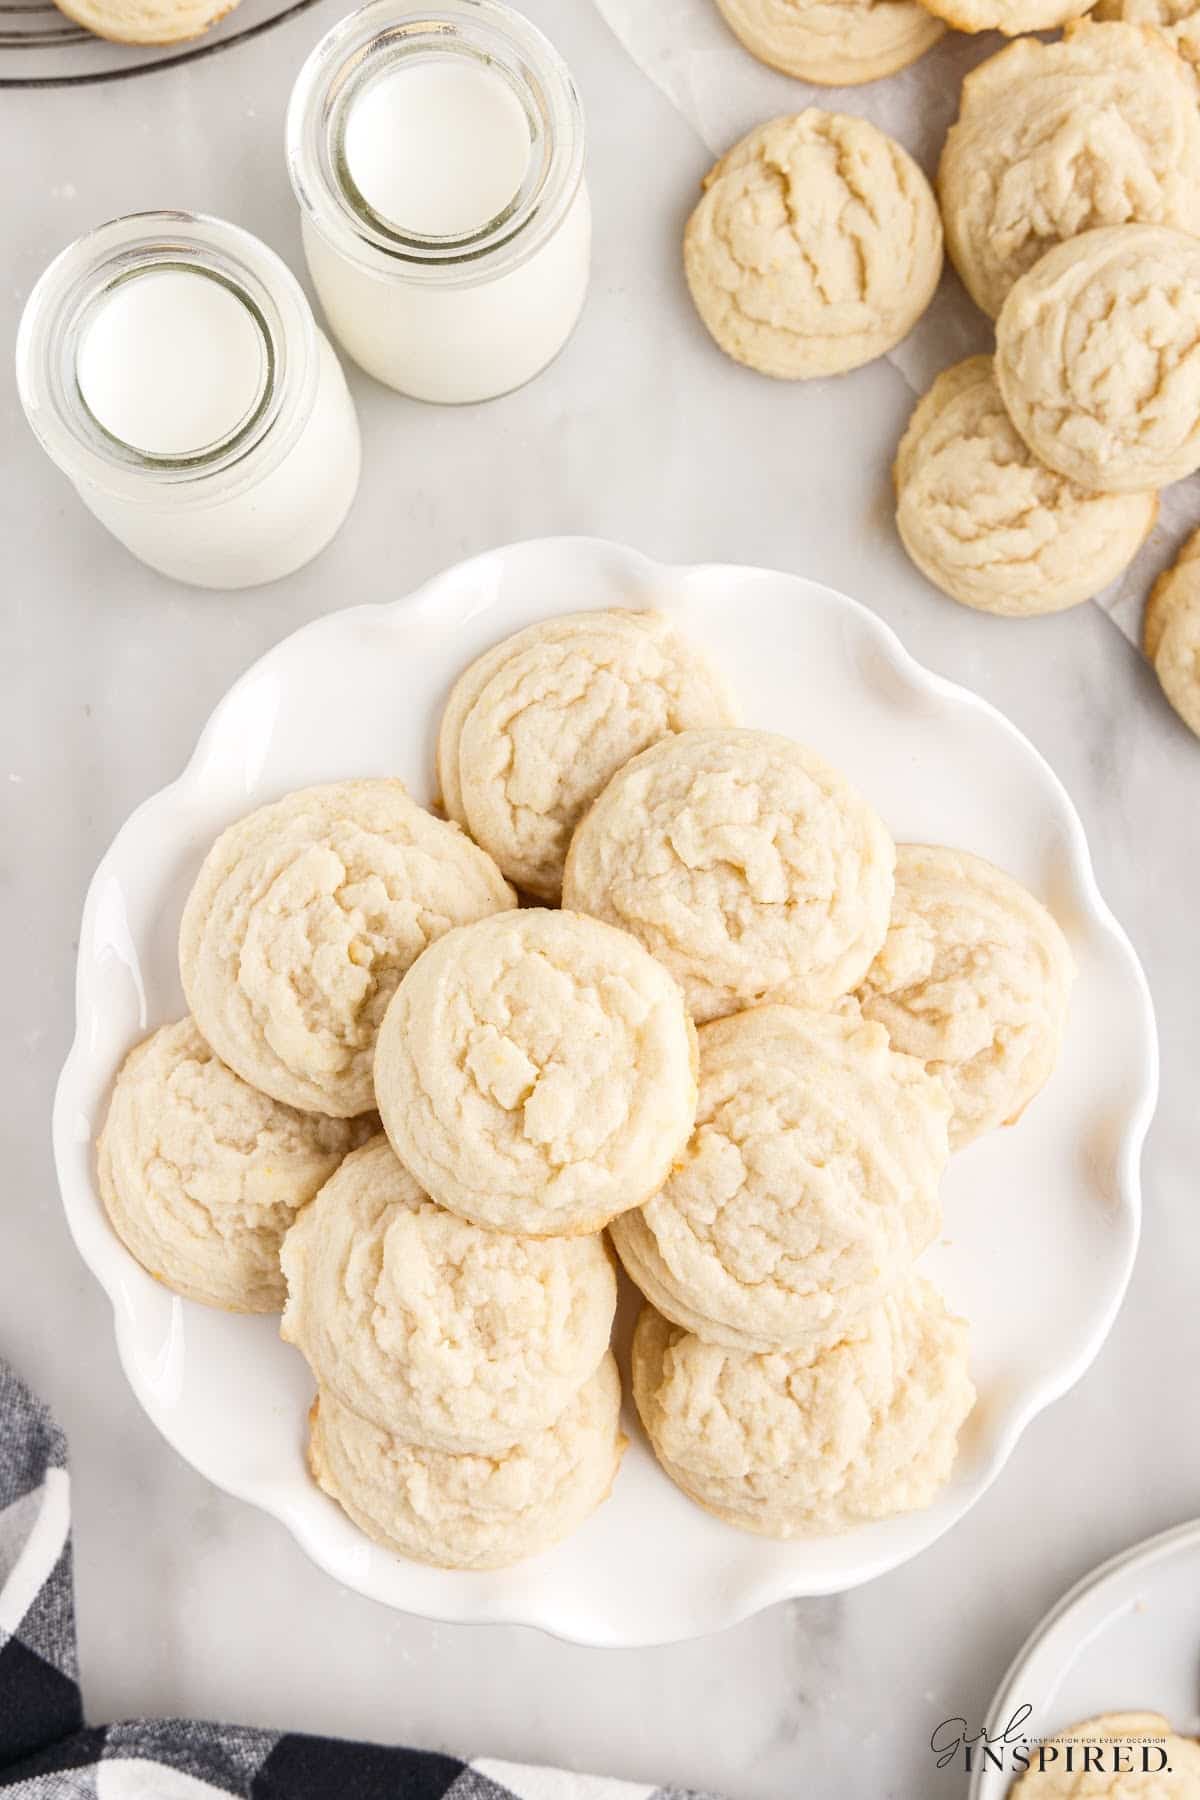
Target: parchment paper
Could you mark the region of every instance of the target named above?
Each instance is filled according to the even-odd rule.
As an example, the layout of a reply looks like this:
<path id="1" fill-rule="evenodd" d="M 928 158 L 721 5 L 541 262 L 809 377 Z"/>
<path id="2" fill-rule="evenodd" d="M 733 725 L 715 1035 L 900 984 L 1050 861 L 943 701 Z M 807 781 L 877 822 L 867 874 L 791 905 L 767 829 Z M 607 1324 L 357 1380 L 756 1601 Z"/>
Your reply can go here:
<path id="1" fill-rule="evenodd" d="M 951 32 L 912 66 L 882 81 L 854 88 L 833 89 L 802 83 L 759 64 L 726 28 L 713 0 L 595 0 L 596 6 L 632 58 L 687 119 L 714 157 L 763 120 L 814 105 L 867 117 L 898 140 L 932 177 L 945 134 L 956 115 L 962 76 L 1005 43 L 998 34 L 965 35 Z M 917 395 L 924 392 L 937 372 L 965 356 L 992 348 L 992 324 L 973 304 L 948 266 L 934 301 L 912 332 L 888 357 Z M 1172 560 L 1181 541 L 1200 524 L 1200 478 L 1194 477 L 1163 492 L 1159 520 L 1144 549 L 1126 571 L 1096 602 L 1130 640 L 1137 644 L 1143 600 L 1156 573 Z"/>

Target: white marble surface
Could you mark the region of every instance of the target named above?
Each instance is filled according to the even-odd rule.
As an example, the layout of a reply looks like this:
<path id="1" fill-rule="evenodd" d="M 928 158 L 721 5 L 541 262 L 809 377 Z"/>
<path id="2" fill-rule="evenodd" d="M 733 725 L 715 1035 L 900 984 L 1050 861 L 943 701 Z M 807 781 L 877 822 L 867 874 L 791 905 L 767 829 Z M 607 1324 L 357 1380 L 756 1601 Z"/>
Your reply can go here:
<path id="1" fill-rule="evenodd" d="M 1102 1556 L 1198 1510 L 1200 1446 L 1192 1388 L 1200 1356 L 1195 1078 L 1200 1046 L 1194 904 L 1200 877 L 1200 749 L 1168 711 L 1137 655 L 1095 607 L 1025 625 L 976 617 L 937 597 L 908 566 L 891 532 L 886 469 L 911 396 L 886 363 L 834 382 L 784 389 L 737 370 L 714 352 L 690 313 L 678 271 L 678 231 L 708 157 L 685 123 L 627 61 L 586 0 L 526 0 L 574 64 L 590 114 L 598 241 L 594 292 L 578 336 L 541 383 L 484 409 L 429 411 L 356 379 L 367 449 L 363 491 L 345 532 L 320 562 L 275 589 L 219 598 L 174 588 L 130 561 L 88 518 L 24 430 L 5 357 L 0 365 L 2 658 L 4 1234 L 0 1251 L 0 1350 L 52 1400 L 72 1437 L 83 1680 L 90 1717 L 185 1711 L 572 1765 L 720 1789 L 739 1800 L 960 1796 L 962 1776 L 933 1771 L 928 1732 L 950 1712 L 976 1721 L 1025 1631 L 1066 1586 Z M 1102 887 L 1143 954 L 1159 1011 L 1165 1083 L 1146 1163 L 1146 1229 L 1133 1289 L 1108 1346 L 1082 1386 L 1034 1425 L 993 1491 L 952 1535 L 908 1568 L 842 1599 L 787 1605 L 723 1636 L 662 1651 L 594 1654 L 527 1633 L 428 1626 L 338 1591 L 273 1523 L 206 1487 L 153 1432 L 123 1384 L 102 1295 L 77 1259 L 58 1209 L 47 1139 L 51 1087 L 69 1035 L 75 930 L 89 870 L 128 809 L 178 771 L 210 707 L 243 665 L 288 630 L 336 605 L 399 593 L 461 554 L 510 538 L 573 530 L 621 537 L 664 559 L 760 561 L 817 576 L 878 607 L 922 660 L 988 695 L 1032 737 L 1070 787 L 1090 833 Z M 298 265 L 298 236 L 278 143 L 291 73 L 341 1 L 326 4 L 232 53 L 118 88 L 0 94 L 4 228 L 0 337 L 10 343 L 21 299 L 51 253 L 90 223 L 157 204 L 206 208 L 250 225 Z"/>

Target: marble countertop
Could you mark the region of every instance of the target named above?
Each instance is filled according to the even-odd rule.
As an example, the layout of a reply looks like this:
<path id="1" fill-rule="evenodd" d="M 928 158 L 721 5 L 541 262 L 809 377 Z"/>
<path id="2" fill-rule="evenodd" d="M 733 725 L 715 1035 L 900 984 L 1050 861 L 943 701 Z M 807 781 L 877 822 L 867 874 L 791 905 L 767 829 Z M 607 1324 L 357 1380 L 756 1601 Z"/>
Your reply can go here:
<path id="1" fill-rule="evenodd" d="M 628 60 L 587 0 L 524 0 L 575 68 L 590 117 L 597 254 L 593 292 L 581 327 L 557 365 L 527 390 L 485 408 L 425 409 L 352 375 L 365 433 L 365 478 L 350 524 L 318 563 L 267 591 L 218 597 L 174 587 L 135 563 L 91 520 L 25 430 L 6 354 L 0 365 L 2 644 L 4 1233 L 0 1255 L 0 1350 L 54 1404 L 72 1439 L 83 1685 L 90 1717 L 179 1712 L 337 1732 L 714 1788 L 738 1800 L 960 1795 L 962 1774 L 934 1772 L 927 1737 L 949 1713 L 976 1722 L 1023 1636 L 1063 1590 L 1098 1560 L 1197 1511 L 1200 1440 L 1184 1410 L 1200 1354 L 1195 1074 L 1200 1058 L 1195 915 L 1200 876 L 1200 747 L 1170 713 L 1134 650 L 1095 606 L 1025 625 L 973 615 L 936 595 L 906 562 L 891 529 L 887 467 L 912 399 L 897 369 L 883 362 L 836 381 L 781 388 L 735 368 L 714 351 L 691 313 L 679 274 L 679 231 L 709 157 L 688 126 Z M 1084 1382 L 1031 1427 L 996 1486 L 953 1533 L 909 1567 L 841 1598 L 786 1604 L 724 1635 L 665 1650 L 590 1653 L 523 1631 L 429 1626 L 338 1590 L 275 1523 L 205 1485 L 160 1439 L 139 1410 L 118 1367 L 106 1301 L 70 1244 L 54 1185 L 48 1127 L 53 1082 L 70 1037 L 75 935 L 87 877 L 112 834 L 135 803 L 178 773 L 210 708 L 242 667 L 289 630 L 337 605 L 399 595 L 445 564 L 503 540 L 561 532 L 608 534 L 666 560 L 733 560 L 792 568 L 875 606 L 922 661 L 988 696 L 1034 740 L 1069 787 L 1090 835 L 1101 886 L 1144 958 L 1161 1022 L 1164 1089 L 1145 1164 L 1146 1230 L 1131 1293 L 1109 1342 Z M 131 209 L 177 205 L 224 214 L 264 236 L 299 270 L 299 233 L 280 151 L 282 110 L 295 67 L 344 2 L 329 0 L 230 53 L 115 87 L 5 92 L 0 109 L 5 224 L 0 339 L 10 344 L 23 296 L 52 253 L 93 223 Z"/>

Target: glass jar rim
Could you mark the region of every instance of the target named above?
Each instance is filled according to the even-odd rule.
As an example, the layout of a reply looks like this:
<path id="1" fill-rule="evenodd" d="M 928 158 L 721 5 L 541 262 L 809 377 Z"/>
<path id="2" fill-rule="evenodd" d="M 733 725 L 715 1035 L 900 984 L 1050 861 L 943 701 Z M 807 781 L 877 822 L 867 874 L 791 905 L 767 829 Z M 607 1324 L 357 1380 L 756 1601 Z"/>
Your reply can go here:
<path id="1" fill-rule="evenodd" d="M 260 478 L 289 452 L 312 409 L 318 376 L 316 323 L 299 283 L 279 257 L 251 233 L 222 219 L 184 211 L 158 210 L 126 215 L 103 223 L 68 245 L 46 268 L 28 297 L 17 332 L 16 383 L 28 421 L 48 454 L 70 477 L 127 500 L 153 499 L 170 486 L 180 500 L 226 498 Z M 163 456 L 144 453 L 108 434 L 93 416 L 78 386 L 77 359 L 82 334 L 98 302 L 117 285 L 140 273 L 162 269 L 191 269 L 221 281 L 247 306 L 263 335 L 267 363 L 263 394 L 249 416 L 220 443 L 191 455 Z"/>
<path id="2" fill-rule="evenodd" d="M 287 107 L 286 146 L 289 175 L 303 217 L 335 251 L 381 279 L 463 287 L 489 281 L 528 260 L 559 227 L 582 182 L 585 132 L 582 105 L 567 65 L 543 32 L 502 0 L 437 0 L 425 7 L 409 0 L 372 0 L 341 20 L 317 43 L 299 72 Z M 460 237 L 426 237 L 393 229 L 362 203 L 344 167 L 341 146 L 349 111 L 365 84 L 410 54 L 471 54 L 508 79 L 524 106 L 543 154 L 531 159 L 531 172 L 512 202 L 478 230 Z"/>

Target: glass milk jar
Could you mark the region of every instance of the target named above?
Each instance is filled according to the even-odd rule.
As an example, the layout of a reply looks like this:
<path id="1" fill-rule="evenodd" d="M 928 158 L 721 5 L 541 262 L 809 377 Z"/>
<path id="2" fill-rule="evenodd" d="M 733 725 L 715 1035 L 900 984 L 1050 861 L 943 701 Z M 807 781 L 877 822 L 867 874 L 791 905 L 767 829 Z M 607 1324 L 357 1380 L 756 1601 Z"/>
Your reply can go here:
<path id="1" fill-rule="evenodd" d="M 334 337 L 369 374 L 414 398 L 446 403 L 484 400 L 517 388 L 545 367 L 563 346 L 580 315 L 588 282 L 591 234 L 581 107 L 568 69 L 541 32 L 498 0 L 439 0 L 418 12 L 400 0 L 375 0 L 331 29 L 304 64 L 292 94 L 287 123 L 288 158 L 312 277 Z"/>
<path id="2" fill-rule="evenodd" d="M 96 517 L 137 557 L 165 575 L 203 587 L 234 588 L 269 582 L 296 569 L 324 548 L 344 520 L 355 494 L 361 464 L 357 418 L 341 369 L 293 275 L 273 252 L 248 233 L 224 221 L 182 212 L 153 212 L 112 220 L 70 246 L 45 271 L 27 302 L 17 337 L 17 379 L 25 414 L 42 444 Z"/>

